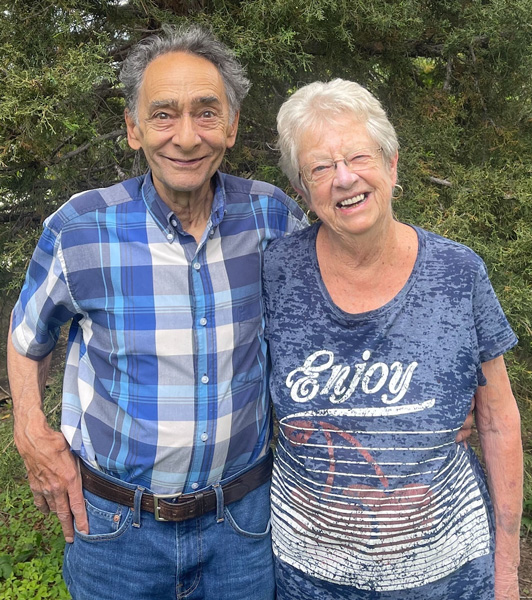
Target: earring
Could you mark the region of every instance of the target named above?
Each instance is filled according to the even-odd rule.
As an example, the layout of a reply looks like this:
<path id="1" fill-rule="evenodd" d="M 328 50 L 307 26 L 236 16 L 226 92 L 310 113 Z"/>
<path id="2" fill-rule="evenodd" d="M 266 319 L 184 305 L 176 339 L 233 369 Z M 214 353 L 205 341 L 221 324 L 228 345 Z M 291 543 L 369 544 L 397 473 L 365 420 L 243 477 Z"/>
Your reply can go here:
<path id="1" fill-rule="evenodd" d="M 305 213 L 305 214 L 310 225 L 312 225 L 317 222 L 319 221 L 319 217 L 312 211 L 309 208 Z"/>
<path id="2" fill-rule="evenodd" d="M 403 187 L 399 184 L 395 184 L 394 187 L 394 191 L 396 187 L 398 191 L 396 195 L 393 195 L 392 193 L 392 200 L 396 200 L 400 199 L 403 195 Z"/>

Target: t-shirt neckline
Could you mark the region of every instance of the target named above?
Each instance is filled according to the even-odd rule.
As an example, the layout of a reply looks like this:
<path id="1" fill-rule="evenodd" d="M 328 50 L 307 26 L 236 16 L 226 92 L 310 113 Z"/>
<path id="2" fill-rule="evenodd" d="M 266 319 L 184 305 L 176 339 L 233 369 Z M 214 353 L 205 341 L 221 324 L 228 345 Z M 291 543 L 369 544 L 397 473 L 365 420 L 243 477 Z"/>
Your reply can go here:
<path id="1" fill-rule="evenodd" d="M 416 226 L 408 224 L 408 226 L 413 228 L 417 235 L 418 241 L 418 248 L 415 262 L 409 277 L 404 285 L 398 293 L 390 300 L 382 306 L 372 310 L 360 313 L 350 313 L 345 311 L 335 304 L 327 289 L 322 277 L 317 256 L 316 245 L 317 236 L 319 229 L 322 224 L 319 222 L 312 226 L 312 234 L 309 246 L 309 259 L 315 279 L 315 284 L 319 289 L 325 303 L 334 315 L 343 321 L 354 322 L 364 320 L 380 318 L 384 314 L 393 309 L 403 301 L 414 284 L 420 271 L 425 258 L 426 248 L 424 231 Z"/>

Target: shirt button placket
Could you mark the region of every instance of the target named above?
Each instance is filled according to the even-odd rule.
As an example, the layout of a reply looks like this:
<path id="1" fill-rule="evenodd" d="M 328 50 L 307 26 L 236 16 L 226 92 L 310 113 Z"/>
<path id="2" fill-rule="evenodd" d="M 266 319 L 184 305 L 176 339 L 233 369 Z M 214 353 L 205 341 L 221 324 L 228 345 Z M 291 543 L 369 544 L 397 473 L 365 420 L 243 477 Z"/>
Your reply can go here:
<path id="1" fill-rule="evenodd" d="M 196 472 L 196 477 L 201 476 L 203 482 L 210 475 L 210 465 L 204 473 L 205 465 L 204 461 L 205 457 L 204 453 L 207 446 L 206 441 L 210 436 L 210 429 L 213 424 L 209 422 L 209 410 L 208 405 L 211 392 L 209 386 L 211 378 L 209 371 L 210 367 L 209 358 L 211 351 L 208 333 L 205 328 L 207 321 L 206 312 L 211 303 L 208 294 L 209 284 L 209 269 L 200 261 L 201 249 L 191 262 L 192 281 L 194 296 L 194 313 L 199 316 L 194 321 L 197 346 L 198 390 L 197 388 L 198 413 L 195 425 L 196 429 L 195 440 L 195 464 L 191 465 L 191 471 Z M 198 479 L 196 483 L 191 485 L 192 489 L 199 488 Z"/>

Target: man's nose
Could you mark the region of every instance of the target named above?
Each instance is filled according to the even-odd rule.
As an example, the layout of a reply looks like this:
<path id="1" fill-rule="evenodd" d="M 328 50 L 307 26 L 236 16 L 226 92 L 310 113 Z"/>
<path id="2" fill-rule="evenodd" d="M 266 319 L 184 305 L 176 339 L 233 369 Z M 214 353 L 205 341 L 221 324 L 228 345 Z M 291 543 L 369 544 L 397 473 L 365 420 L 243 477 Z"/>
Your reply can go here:
<path id="1" fill-rule="evenodd" d="M 191 149 L 201 143 L 201 137 L 199 136 L 197 126 L 193 118 L 189 115 L 183 115 L 181 119 L 179 119 L 177 125 L 175 126 L 173 135 L 172 142 L 185 150 Z"/>

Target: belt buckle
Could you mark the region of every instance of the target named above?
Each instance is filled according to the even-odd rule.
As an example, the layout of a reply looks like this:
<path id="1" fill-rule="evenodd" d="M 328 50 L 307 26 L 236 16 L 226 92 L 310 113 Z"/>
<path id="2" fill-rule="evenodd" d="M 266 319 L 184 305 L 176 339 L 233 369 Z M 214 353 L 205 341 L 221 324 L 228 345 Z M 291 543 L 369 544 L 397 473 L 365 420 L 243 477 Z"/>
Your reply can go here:
<path id="1" fill-rule="evenodd" d="M 159 502 L 162 500 L 171 499 L 175 499 L 181 496 L 182 492 L 174 494 L 153 494 L 153 499 L 154 517 L 156 521 L 163 521 L 165 522 L 169 520 L 160 517 L 160 506 Z"/>

